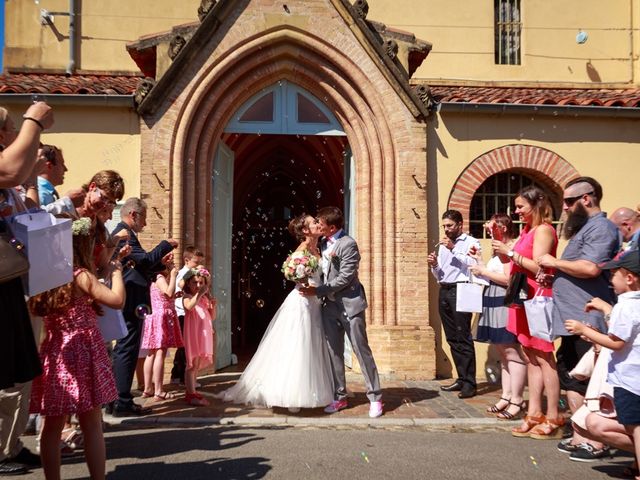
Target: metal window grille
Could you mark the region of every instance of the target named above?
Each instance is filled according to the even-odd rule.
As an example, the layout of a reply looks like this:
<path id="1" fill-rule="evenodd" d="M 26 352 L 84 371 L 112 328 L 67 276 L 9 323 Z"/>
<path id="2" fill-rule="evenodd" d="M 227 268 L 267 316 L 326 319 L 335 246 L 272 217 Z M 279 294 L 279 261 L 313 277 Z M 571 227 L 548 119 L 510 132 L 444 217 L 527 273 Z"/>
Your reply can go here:
<path id="1" fill-rule="evenodd" d="M 549 193 L 548 189 L 528 176 L 515 172 L 501 172 L 490 177 L 478 188 L 471 202 L 469 216 L 469 233 L 476 238 L 487 238 L 483 224 L 489 220 L 494 213 L 505 213 L 510 216 L 514 223 L 514 227 L 518 233 L 523 226 L 515 212 L 514 201 L 519 190 L 528 185 L 534 185 Z M 554 207 L 554 218 L 558 218 L 555 204 Z"/>
<path id="2" fill-rule="evenodd" d="M 520 9 L 520 0 L 494 0 L 495 32 L 495 63 L 505 65 L 521 65 L 521 31 L 522 27 Z"/>

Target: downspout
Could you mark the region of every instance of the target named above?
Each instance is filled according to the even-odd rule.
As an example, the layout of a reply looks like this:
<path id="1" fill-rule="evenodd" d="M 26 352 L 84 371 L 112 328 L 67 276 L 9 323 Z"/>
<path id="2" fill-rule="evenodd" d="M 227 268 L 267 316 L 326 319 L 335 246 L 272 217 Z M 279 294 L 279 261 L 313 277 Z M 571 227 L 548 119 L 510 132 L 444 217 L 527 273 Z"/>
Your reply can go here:
<path id="1" fill-rule="evenodd" d="M 69 5 L 69 62 L 66 69 L 66 74 L 71 75 L 75 72 L 76 66 L 76 27 L 75 23 L 76 15 L 76 0 L 70 0 Z"/>

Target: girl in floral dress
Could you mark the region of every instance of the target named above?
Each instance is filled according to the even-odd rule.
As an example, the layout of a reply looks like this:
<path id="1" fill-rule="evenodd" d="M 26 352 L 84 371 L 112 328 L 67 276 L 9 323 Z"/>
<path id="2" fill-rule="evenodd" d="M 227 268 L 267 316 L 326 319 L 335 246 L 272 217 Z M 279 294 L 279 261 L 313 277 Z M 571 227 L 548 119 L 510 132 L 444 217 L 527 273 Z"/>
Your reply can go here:
<path id="1" fill-rule="evenodd" d="M 214 363 L 215 347 L 216 338 L 212 323 L 216 315 L 216 299 L 209 296 L 209 272 L 202 268 L 190 269 L 184 276 L 183 303 L 185 312 L 184 329 L 184 341 L 187 364 L 185 375 L 186 395 L 185 399 L 190 405 L 201 406 L 210 404 L 203 396 L 196 391 L 196 376 L 199 371 Z"/>
<path id="2" fill-rule="evenodd" d="M 103 479 L 105 475 L 105 447 L 102 429 L 101 405 L 116 400 L 117 394 L 112 369 L 96 319 L 100 304 L 119 309 L 124 305 L 125 293 L 120 262 L 114 262 L 111 289 L 100 283 L 94 273 L 93 250 L 94 237 L 90 219 L 85 217 L 73 222 L 74 281 L 68 284 L 33 297 L 30 302 L 33 313 L 43 316 L 46 336 L 41 346 L 40 352 L 43 374 L 34 380 L 31 401 L 31 413 L 41 413 L 44 418 L 40 448 L 45 477 L 51 479 L 60 479 L 60 437 L 68 414 L 77 414 L 84 436 L 85 455 L 91 479 Z"/>
<path id="3" fill-rule="evenodd" d="M 141 348 L 148 351 L 144 365 L 144 380 L 145 390 L 142 397 L 151 398 L 156 401 L 161 401 L 172 397 L 170 393 L 163 390 L 164 364 L 167 348 L 176 348 L 184 346 L 174 302 L 174 295 L 178 270 L 173 263 L 173 254 L 169 253 L 163 260 L 163 264 L 167 267 L 165 271 L 157 275 L 156 280 L 151 284 L 150 293 L 152 313 L 145 317 L 144 329 Z"/>

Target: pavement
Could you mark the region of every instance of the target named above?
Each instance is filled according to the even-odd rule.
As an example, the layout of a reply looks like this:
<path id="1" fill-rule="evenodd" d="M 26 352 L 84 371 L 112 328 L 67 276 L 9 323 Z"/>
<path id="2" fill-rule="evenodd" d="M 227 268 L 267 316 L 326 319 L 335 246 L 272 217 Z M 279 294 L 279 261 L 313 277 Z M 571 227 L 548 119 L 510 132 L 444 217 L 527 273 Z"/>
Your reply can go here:
<path id="1" fill-rule="evenodd" d="M 520 422 L 498 420 L 495 416 L 486 412 L 487 406 L 495 403 L 500 397 L 500 386 L 488 383 L 478 383 L 478 395 L 469 399 L 459 399 L 456 392 L 443 392 L 439 386 L 451 383 L 451 379 L 446 380 L 416 381 L 381 378 L 384 408 L 384 415 L 373 420 L 368 417 L 369 402 L 365 394 L 366 390 L 362 375 L 350 372 L 347 376 L 347 387 L 350 393 L 348 408 L 333 414 L 324 413 L 323 408 L 303 409 L 294 414 L 285 408 L 273 408 L 225 403 L 214 396 L 234 384 L 241 374 L 231 368 L 221 372 L 197 379 L 202 385 L 198 391 L 209 400 L 210 405 L 196 407 L 187 404 L 184 399 L 184 386 L 168 385 L 165 389 L 174 394 L 175 398 L 154 402 L 137 397 L 136 402 L 153 408 L 152 414 L 139 417 L 116 418 L 109 415 L 104 416 L 108 424 L 144 424 L 148 426 L 173 424 L 198 425 L 271 425 L 360 426 L 401 427 L 420 426 L 434 429 L 463 430 L 491 429 L 508 431 Z"/>

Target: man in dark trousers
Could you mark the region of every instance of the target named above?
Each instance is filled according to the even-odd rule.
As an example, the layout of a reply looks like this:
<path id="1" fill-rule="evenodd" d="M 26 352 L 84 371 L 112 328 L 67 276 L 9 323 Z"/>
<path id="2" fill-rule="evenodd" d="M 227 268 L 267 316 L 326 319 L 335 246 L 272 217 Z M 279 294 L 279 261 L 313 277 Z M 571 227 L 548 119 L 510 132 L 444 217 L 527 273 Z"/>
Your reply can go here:
<path id="1" fill-rule="evenodd" d="M 113 352 L 113 365 L 118 397 L 112 408 L 112 414 L 117 417 L 148 414 L 152 410 L 135 404 L 131 392 L 131 386 L 137 362 L 142 331 L 144 323 L 144 314 L 150 312 L 150 285 L 154 273 L 161 271 L 164 267 L 161 262 L 163 257 L 177 247 L 178 243 L 175 239 L 162 240 L 151 252 L 144 251 L 137 236 L 146 225 L 147 206 L 145 202 L 138 198 L 128 198 L 121 209 L 121 221 L 112 233 L 125 229 L 129 235 L 128 243 L 131 247 L 131 254 L 122 260 L 123 265 L 129 265 L 123 275 L 126 292 L 126 300 L 123 313 L 128 331 L 127 335 L 116 342 Z"/>
<path id="2" fill-rule="evenodd" d="M 463 232 L 463 216 L 458 210 L 446 210 L 442 216 L 442 227 L 444 231 L 444 235 L 439 243 L 437 252 L 431 252 L 428 256 L 428 263 L 434 276 L 440 285 L 439 300 L 439 311 L 446 338 L 449 345 L 458 376 L 452 384 L 440 387 L 444 391 L 459 391 L 458 398 L 469 398 L 476 395 L 476 373 L 475 352 L 471 329 L 472 314 L 467 312 L 460 312 L 456 311 L 457 295 L 457 284 L 471 281 L 469 266 L 477 262 L 468 254 L 472 252 L 480 254 L 480 245 L 478 240 Z"/>

